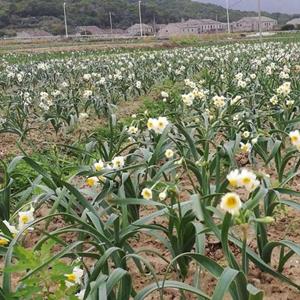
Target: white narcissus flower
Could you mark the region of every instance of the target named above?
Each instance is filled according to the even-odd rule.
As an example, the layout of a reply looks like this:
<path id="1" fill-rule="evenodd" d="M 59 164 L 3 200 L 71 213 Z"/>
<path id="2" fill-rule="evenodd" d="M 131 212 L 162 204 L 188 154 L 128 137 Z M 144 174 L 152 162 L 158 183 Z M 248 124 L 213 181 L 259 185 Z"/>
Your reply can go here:
<path id="1" fill-rule="evenodd" d="M 244 138 L 249 138 L 250 134 L 250 132 L 248 131 L 244 131 L 242 135 Z"/>
<path id="2" fill-rule="evenodd" d="M 65 88 L 69 86 L 70 85 L 66 82 L 64 82 L 60 85 L 64 88 Z"/>
<path id="3" fill-rule="evenodd" d="M 277 90 L 277 94 L 284 96 L 286 96 L 290 94 L 291 90 L 291 82 L 286 82 L 282 84 Z"/>
<path id="4" fill-rule="evenodd" d="M 290 107 L 294 105 L 295 101 L 293 100 L 287 100 L 286 103 L 286 105 Z"/>
<path id="5" fill-rule="evenodd" d="M 242 206 L 242 203 L 238 194 L 234 193 L 227 193 L 222 197 L 220 206 L 222 210 L 229 213 L 233 215 L 238 215 L 240 210 Z"/>
<path id="6" fill-rule="evenodd" d="M 59 97 L 57 96 L 61 95 L 61 92 L 59 90 L 55 90 L 50 94 L 54 97 Z"/>
<path id="7" fill-rule="evenodd" d="M 46 92 L 41 92 L 40 95 L 40 100 L 43 101 L 47 100 L 49 98 L 49 94 Z"/>
<path id="8" fill-rule="evenodd" d="M 153 130 L 156 125 L 157 119 L 151 118 L 149 118 L 147 124 L 147 126 L 149 130 Z"/>
<path id="9" fill-rule="evenodd" d="M 166 117 L 159 117 L 156 124 L 157 128 L 155 128 L 153 129 L 157 132 L 155 133 L 159 133 L 161 134 L 168 125 L 169 123 Z"/>
<path id="10" fill-rule="evenodd" d="M 142 85 L 141 81 L 137 81 L 136 83 L 136 87 L 137 89 L 141 89 Z"/>
<path id="11" fill-rule="evenodd" d="M 239 185 L 239 177 L 240 179 L 239 174 L 240 176 L 239 171 L 238 169 L 232 171 L 226 176 L 228 177 L 226 177 L 229 183 L 232 187 L 237 188 Z"/>
<path id="12" fill-rule="evenodd" d="M 97 161 L 99 162 L 94 163 L 94 167 L 95 171 L 99 172 L 100 171 L 104 169 L 104 162 L 101 160 Z"/>
<path id="13" fill-rule="evenodd" d="M 223 108 L 225 106 L 226 102 L 225 103 L 226 98 L 223 96 L 214 96 L 212 100 L 213 100 L 214 105 L 218 108 Z"/>
<path id="14" fill-rule="evenodd" d="M 81 122 L 87 119 L 88 119 L 89 115 L 86 113 L 80 113 L 79 116 L 79 121 Z"/>
<path id="15" fill-rule="evenodd" d="M 252 146 L 250 143 L 243 144 L 245 143 L 241 142 L 240 144 L 240 148 L 243 153 L 247 153 L 251 152 Z"/>
<path id="16" fill-rule="evenodd" d="M 238 73 L 235 75 L 235 79 L 238 80 L 242 80 L 244 76 L 243 73 Z"/>
<path id="17" fill-rule="evenodd" d="M 84 73 L 83 78 L 85 81 L 89 81 L 91 78 L 92 77 L 91 74 L 85 74 Z"/>
<path id="18" fill-rule="evenodd" d="M 164 129 L 168 126 L 169 123 L 166 117 L 159 117 L 158 119 L 152 118 L 148 119 L 147 126 L 149 130 L 154 130 L 155 133 L 159 134 L 163 133 Z"/>
<path id="19" fill-rule="evenodd" d="M 291 142 L 294 146 L 298 146 L 300 143 L 300 134 L 299 130 L 296 130 L 291 132 L 290 131 L 289 136 L 291 140 Z"/>
<path id="20" fill-rule="evenodd" d="M 165 152 L 165 157 L 169 159 L 173 158 L 174 156 L 174 151 L 170 149 L 167 149 Z"/>
<path id="21" fill-rule="evenodd" d="M 94 93 L 90 90 L 85 90 L 83 93 L 83 98 L 85 99 L 89 99 L 93 94 Z"/>
<path id="22" fill-rule="evenodd" d="M 243 169 L 240 174 L 239 179 L 239 185 L 245 187 L 247 191 L 249 191 L 251 192 L 257 188 L 260 184 L 260 183 L 257 179 L 255 174 L 245 169 Z"/>
<path id="23" fill-rule="evenodd" d="M 159 194 L 159 198 L 162 202 L 163 201 L 167 198 L 167 194 L 166 191 L 164 191 Z"/>
<path id="24" fill-rule="evenodd" d="M 115 157 L 112 161 L 112 164 L 114 169 L 119 169 L 123 168 L 125 164 L 125 160 L 123 156 L 119 156 Z"/>
<path id="25" fill-rule="evenodd" d="M 192 106 L 193 104 L 194 98 L 195 98 L 193 93 L 188 93 L 190 94 L 186 94 L 182 95 L 182 100 L 184 104 L 188 106 Z"/>
<path id="26" fill-rule="evenodd" d="M 0 246 L 7 246 L 9 244 L 9 240 L 4 237 L 1 237 L 0 235 Z"/>
<path id="27" fill-rule="evenodd" d="M 26 225 L 31 222 L 34 221 L 34 215 L 33 217 L 34 210 L 32 206 L 31 209 L 27 211 L 21 212 L 18 213 L 19 217 L 19 229 L 21 229 Z"/>
<path id="28" fill-rule="evenodd" d="M 42 102 L 40 102 L 39 107 L 43 110 L 48 111 L 49 110 L 49 106 L 46 104 Z"/>
<path id="29" fill-rule="evenodd" d="M 15 236 L 17 234 L 18 234 L 19 231 L 17 230 L 15 226 L 11 225 L 10 224 L 7 220 L 4 220 L 3 222 L 12 235 Z"/>
<path id="30" fill-rule="evenodd" d="M 245 88 L 247 85 L 246 81 L 240 80 L 239 80 L 237 84 L 238 87 Z"/>
<path id="31" fill-rule="evenodd" d="M 130 126 L 127 132 L 130 134 L 136 134 L 138 132 L 138 128 L 134 126 Z"/>
<path id="32" fill-rule="evenodd" d="M 94 176 L 92 177 L 90 177 L 86 179 L 86 183 L 89 187 L 93 187 L 99 183 L 99 181 L 98 177 Z"/>
<path id="33" fill-rule="evenodd" d="M 164 98 L 168 98 L 169 96 L 170 95 L 166 92 L 162 91 L 161 93 L 161 97 Z"/>
<path id="34" fill-rule="evenodd" d="M 153 196 L 152 191 L 152 190 L 148 188 L 144 188 L 142 191 L 141 195 L 142 195 L 144 199 L 149 200 L 151 200 Z"/>
<path id="35" fill-rule="evenodd" d="M 272 96 L 272 98 L 270 100 L 271 104 L 273 105 L 277 105 L 278 103 L 278 97 L 276 95 Z"/>
<path id="36" fill-rule="evenodd" d="M 65 282 L 66 286 L 69 288 L 77 284 L 81 284 L 81 280 L 84 272 L 81 268 L 77 267 L 74 267 L 73 272 L 69 274 L 65 274 L 66 279 Z"/>

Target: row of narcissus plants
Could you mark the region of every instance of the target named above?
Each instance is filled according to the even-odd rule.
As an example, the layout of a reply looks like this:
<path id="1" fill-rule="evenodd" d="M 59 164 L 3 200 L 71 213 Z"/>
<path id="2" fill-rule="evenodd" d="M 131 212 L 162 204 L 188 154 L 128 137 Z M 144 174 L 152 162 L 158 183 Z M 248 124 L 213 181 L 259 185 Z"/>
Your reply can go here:
<path id="1" fill-rule="evenodd" d="M 182 98 L 185 105 L 190 106 L 196 101 L 203 99 L 209 99 L 210 106 L 203 106 L 209 117 L 216 111 L 229 104 L 251 104 L 250 109 L 256 108 L 265 111 L 283 109 L 291 112 L 298 97 L 298 83 L 300 67 L 298 63 L 300 54 L 298 44 L 265 43 L 263 44 L 240 44 L 221 46 L 201 47 L 143 52 L 135 51 L 130 53 L 110 54 L 103 54 L 98 52 L 70 54 L 62 53 L 60 59 L 58 54 L 50 54 L 42 61 L 31 56 L 26 61 L 20 59 L 20 63 L 10 63 L 11 60 L 18 61 L 18 56 L 14 54 L 3 57 L 0 79 L 3 85 L 0 101 L 2 109 L 0 116 L 0 127 L 4 131 L 13 132 L 24 138 L 32 129 L 32 122 L 42 123 L 46 126 L 50 124 L 56 131 L 70 132 L 79 126 L 88 116 L 107 114 L 108 106 L 121 100 L 130 98 L 143 93 L 147 93 L 152 86 L 167 80 L 177 81 L 185 79 L 186 83 L 192 90 L 183 94 Z M 196 83 L 189 79 L 196 74 L 201 74 L 200 84 Z M 172 98 L 167 92 L 163 91 L 162 100 L 166 102 Z M 236 113 L 231 116 L 236 121 L 243 116 Z M 290 118 L 287 112 L 283 118 Z M 294 88 L 291 93 L 292 84 Z"/>
<path id="2" fill-rule="evenodd" d="M 283 206 L 299 208 L 297 203 L 286 196 L 299 196 L 290 183 L 297 178 L 300 158 L 298 150 L 300 145 L 299 122 L 299 67 L 297 63 L 300 53 L 296 44 L 267 43 L 262 46 L 256 44 L 160 51 L 100 56 L 95 53 L 87 58 L 83 56 L 66 57 L 37 63 L 4 66 L 6 71 L 1 75 L 8 90 L 18 96 L 10 103 L 7 97 L 1 100 L 8 107 L 17 106 L 21 114 L 2 116 L 3 129 L 9 129 L 19 118 L 48 117 L 56 125 L 76 117 L 84 123 L 94 109 L 103 108 L 103 100 L 113 103 L 125 95 L 133 95 L 145 87 L 145 91 L 158 81 L 168 78 L 174 80 L 174 86 L 163 89 L 155 101 L 163 103 L 160 115 L 153 115 L 151 110 L 133 116 L 129 125 L 121 130 L 110 121 L 110 134 L 105 138 L 89 137 L 85 146 L 68 147 L 68 154 L 77 156 L 68 174 L 58 172 L 50 165 L 45 166 L 29 157 L 17 157 L 6 168 L 7 177 L 1 191 L 1 199 L 11 199 L 11 209 L 7 209 L 1 223 L 1 249 L 6 262 L 1 295 L 18 299 L 137 299 L 144 299 L 151 294 L 160 299 L 164 299 L 164 289 L 173 289 L 185 299 L 187 291 L 205 299 L 222 299 L 227 292 L 235 299 L 262 299 L 262 292 L 249 283 L 251 278 L 250 261 L 259 269 L 298 289 L 299 285 L 285 275 L 285 265 L 291 256 L 300 254 L 298 244 L 288 240 L 272 240 L 268 234 L 269 227 L 275 224 L 278 212 Z M 15 193 L 9 179 L 14 179 L 16 167 L 22 160 L 39 175 L 23 191 Z M 226 264 L 206 257 L 205 246 L 207 238 L 212 235 L 220 241 Z M 201 284 L 187 284 L 186 278 L 192 275 L 195 283 L 201 281 L 203 268 L 217 279 L 217 287 L 210 292 Z M 161 249 L 147 249 L 134 244 L 140 233 L 150 236 L 156 246 L 159 242 L 166 255 L 161 256 Z M 141 274 L 150 274 L 152 283 L 138 289 L 133 275 L 132 262 Z M 163 260 L 166 265 L 162 274 L 152 266 L 148 253 Z M 16 286 L 11 285 L 11 276 L 18 271 L 22 275 Z M 63 219 L 63 226 L 50 230 L 50 224 Z M 46 215 L 37 218 L 39 210 L 46 205 L 49 209 Z M 281 254 L 277 261 L 273 260 L 272 251 L 278 247 Z M 36 238 L 35 246 L 26 247 L 29 238 Z M 267 174 L 270 167 L 276 177 L 271 177 Z M 166 221 L 158 223 L 156 219 L 163 216 Z M 191 261 L 197 262 L 197 270 L 193 269 Z M 176 81 L 182 81 L 179 92 Z M 240 255 L 232 254 L 233 246 Z M 25 91 L 28 100 L 24 106 Z M 61 87 L 58 78 L 63 78 Z"/>
<path id="3" fill-rule="evenodd" d="M 209 229 L 220 239 L 224 247 L 229 252 L 224 254 L 228 257 L 228 269 L 224 269 L 217 277 L 222 283 L 222 274 L 230 270 L 237 276 L 241 276 L 242 280 L 237 290 L 231 290 L 233 298 L 246 290 L 248 295 L 251 291 L 247 290 L 247 279 L 250 257 L 267 272 L 274 272 L 265 260 L 264 252 L 254 255 L 248 247 L 249 229 L 251 225 L 266 229 L 268 224 L 276 221 L 272 215 L 267 215 L 259 211 L 263 197 L 274 204 L 274 199 L 268 199 L 268 193 L 271 193 L 273 187 L 267 184 L 269 177 L 262 172 L 255 173 L 248 168 L 236 169 L 223 173 L 217 187 L 214 182 L 216 174 L 221 172 L 220 165 L 211 173 L 212 178 L 207 179 L 211 189 L 205 194 L 200 185 L 206 172 L 204 166 L 209 166 L 215 164 L 215 158 L 210 157 L 205 165 L 201 158 L 196 161 L 189 152 L 190 146 L 184 139 L 185 149 L 180 148 L 179 142 L 182 138 L 175 123 L 171 124 L 166 118 L 149 118 L 147 125 L 147 130 L 131 145 L 138 144 L 131 153 L 123 156 L 116 156 L 109 162 L 99 159 L 92 163 L 91 172 L 96 175 L 87 177 L 86 182 L 78 192 L 73 186 L 65 185 L 68 193 L 61 194 L 55 190 L 51 190 L 51 198 L 57 196 L 68 199 L 72 196 L 81 201 L 73 204 L 80 212 L 76 218 L 82 218 L 87 213 L 95 216 L 87 221 L 93 225 L 93 218 L 100 215 L 104 216 L 100 208 L 104 208 L 108 204 L 123 213 L 131 213 L 120 203 L 128 201 L 128 205 L 148 205 L 157 205 L 159 214 L 164 215 L 169 211 L 176 215 L 169 214 L 170 222 L 177 218 L 178 223 L 185 222 L 186 212 L 183 206 L 199 205 L 200 200 L 200 208 L 194 210 L 190 222 L 203 222 L 207 228 L 204 232 Z M 64 279 L 54 277 L 53 281 L 60 280 L 59 290 L 66 289 L 68 294 L 73 291 L 76 298 L 83 299 L 89 295 L 91 288 L 95 282 L 90 282 L 86 277 L 91 270 L 85 270 L 84 258 L 74 261 L 75 266 L 68 272 L 61 274 Z M 23 238 L 36 228 L 34 224 L 40 221 L 34 219 L 33 207 L 27 211 L 22 209 L 12 216 L 10 220 L 2 222 L 10 232 L 11 236 L 3 235 L 2 246 L 14 247 L 16 237 L 21 243 Z M 179 196 L 185 189 L 178 176 L 186 168 L 186 173 L 193 172 L 197 179 L 193 181 L 194 194 L 200 191 L 199 196 L 185 202 L 179 202 Z M 132 224 L 139 223 L 142 231 L 157 229 L 152 223 L 156 216 L 155 212 L 152 219 L 148 219 L 146 224 L 140 223 L 140 218 L 131 223 L 129 216 L 121 216 L 120 225 L 125 234 Z M 233 241 L 241 248 L 242 256 L 241 262 L 233 258 L 227 244 L 229 240 Z M 185 253 L 195 256 L 195 260 L 202 258 L 203 253 L 193 252 L 194 242 L 187 253 L 184 244 L 180 252 L 172 253 L 174 260 Z M 137 187 L 136 195 L 132 195 L 124 186 L 137 180 L 138 176 L 142 179 Z M 219 211 L 213 218 L 220 218 L 224 228 L 219 229 L 216 222 L 209 213 L 213 207 Z M 152 160 L 154 155 L 158 151 L 156 165 L 157 170 L 151 174 L 146 174 L 153 166 L 146 163 Z M 228 229 L 233 225 L 241 226 L 242 236 L 236 236 Z M 112 246 L 116 247 L 119 243 L 110 236 L 107 236 L 110 240 L 104 248 L 107 252 Z M 42 293 L 51 299 L 51 295 L 60 295 L 56 290 L 46 292 L 43 288 Z M 149 150 L 150 154 L 147 158 L 136 155 L 143 152 L 141 146 Z M 295 136 L 300 134 L 296 131 L 291 133 L 291 142 L 297 146 Z M 20 284 L 18 288 L 21 292 L 32 285 Z M 107 194 L 107 182 L 116 184 Z M 275 274 L 280 278 L 282 277 L 292 285 L 297 285 L 279 273 Z M 184 275 L 186 274 L 181 262 L 178 272 Z M 89 199 L 94 205 L 93 209 L 89 207 L 90 202 L 80 202 L 84 199 Z M 213 155 L 220 155 L 224 149 L 218 149 Z M 190 286 L 184 285 L 180 289 L 189 291 Z M 28 163 L 35 169 L 35 163 L 27 159 Z M 173 285 L 165 279 L 165 287 Z M 136 297 L 147 293 L 143 289 Z M 18 214 L 18 224 L 13 223 Z M 143 143 L 142 139 L 148 140 L 148 145 Z M 130 156 L 138 158 L 130 162 Z M 178 237 L 185 232 L 177 231 Z M 185 137 L 192 137 L 185 131 Z M 64 232 L 58 230 L 55 236 Z M 167 234 L 171 237 L 174 229 Z M 125 190 L 124 194 L 119 193 L 121 189 Z M 238 277 L 233 277 L 232 281 L 238 280 Z M 102 205 L 97 201 L 106 201 Z M 138 232 L 132 228 L 134 235 Z M 210 260 L 211 266 L 216 263 Z M 89 230 L 88 236 L 94 232 Z M 185 157 L 179 154 L 185 152 Z M 53 187 L 48 183 L 48 189 Z M 264 246 L 269 248 L 269 242 Z M 187 266 L 190 260 L 185 260 Z M 157 289 L 162 287 L 157 283 Z M 100 261 L 103 254 L 99 254 Z M 126 170 L 132 167 L 131 172 Z M 83 264 L 80 268 L 78 262 Z M 255 294 L 260 295 L 256 289 Z M 196 171 L 193 166 L 198 166 Z M 107 216 L 113 212 L 107 212 Z M 127 224 L 125 228 L 123 221 Z M 206 201 L 207 199 L 216 201 Z"/>

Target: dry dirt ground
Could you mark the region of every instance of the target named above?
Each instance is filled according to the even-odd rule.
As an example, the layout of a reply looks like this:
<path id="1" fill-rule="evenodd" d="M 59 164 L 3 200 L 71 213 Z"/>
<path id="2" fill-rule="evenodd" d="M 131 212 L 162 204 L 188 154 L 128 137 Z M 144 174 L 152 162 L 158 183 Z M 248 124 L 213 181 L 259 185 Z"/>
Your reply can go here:
<path id="1" fill-rule="evenodd" d="M 158 40 L 146 38 L 142 40 L 109 40 L 105 41 L 97 40 L 87 40 L 89 39 L 78 41 L 80 40 L 52 40 L 12 40 L 0 41 L 0 53 L 6 54 L 7 53 L 11 54 L 12 53 L 39 53 L 58 52 L 62 52 L 97 50 L 106 50 L 119 48 L 130 49 L 140 49 L 147 48 L 152 49 L 165 47 L 169 47 L 167 42 Z"/>
<path id="2" fill-rule="evenodd" d="M 250 266 L 249 279 L 255 286 L 265 291 L 265 300 L 295 300 L 300 299 L 300 294 L 297 290 L 267 274 L 263 273 L 253 265 Z M 278 212 L 276 216 L 276 222 L 270 225 L 268 232 L 270 240 L 278 240 L 285 239 L 300 243 L 300 212 L 292 209 Z M 139 233 L 131 242 L 133 249 L 153 249 L 162 255 L 166 260 L 171 261 L 171 255 L 163 245 L 152 237 L 143 233 Z M 224 264 L 224 258 L 221 245 L 210 237 L 206 242 L 205 249 L 205 254 L 221 264 Z M 300 285 L 300 258 L 294 255 L 285 266 L 283 273 L 288 277 Z M 8 134 L 1 135 L 1 146 L 0 150 L 4 156 L 19 154 L 15 137 Z M 137 269 L 133 263 L 130 263 L 130 271 L 132 275 L 135 288 L 138 290 L 154 281 L 150 274 L 141 274 Z M 142 255 L 150 262 L 157 274 L 158 278 L 162 279 L 167 267 L 167 263 L 163 260 L 152 253 L 144 252 Z M 201 280 L 201 286 L 207 294 L 212 294 L 215 286 L 216 282 L 210 275 L 203 271 L 200 276 Z M 137 111 L 140 104 L 137 100 L 136 102 L 126 102 L 119 105 L 119 110 L 122 111 L 122 116 L 129 116 Z M 67 142 L 72 142 L 77 136 L 67 139 L 62 135 L 55 136 L 52 130 L 48 129 L 43 136 L 43 140 L 51 143 L 60 142 L 63 138 Z M 86 133 L 104 124 L 102 120 L 94 120 L 88 120 L 83 129 Z M 31 247 L 39 240 L 40 234 L 36 232 L 29 233 L 24 242 L 27 247 Z M 180 300 L 180 295 L 178 291 L 170 290 L 166 290 L 163 298 L 166 300 Z M 57 217 L 49 226 L 48 230 L 52 231 L 58 228 L 65 226 L 65 222 L 61 219 Z M 197 270 L 196 266 L 192 261 L 189 274 L 186 280 L 187 283 L 192 283 Z M 42 145 L 40 135 L 34 133 L 29 137 L 37 147 Z M 49 211 L 49 207 L 42 206 L 36 213 L 36 217 L 46 216 Z M 249 234 L 249 244 L 255 251 L 256 249 L 254 238 L 254 233 Z M 279 251 L 275 250 L 272 260 L 272 266 L 275 267 L 278 260 Z M 65 235 L 65 240 L 70 243 L 76 240 L 76 236 L 73 234 Z M 293 188 L 300 191 L 300 179 L 298 176 L 293 183 Z M 141 212 L 141 216 L 145 216 L 154 211 L 154 209 L 142 208 Z M 155 221 L 160 224 L 167 225 L 167 220 L 163 217 L 159 217 Z M 13 277 L 13 285 L 15 286 L 21 275 L 16 273 Z M 158 293 L 154 293 L 146 299 L 159 300 Z M 182 184 L 186 189 L 190 184 L 184 175 Z M 271 168 L 263 170 L 274 177 L 274 170 Z M 194 296 L 187 293 L 185 295 L 186 299 L 198 299 Z M 247 162 L 243 157 L 240 161 L 241 166 L 246 166 Z M 235 255 L 239 258 L 240 254 L 237 249 L 231 248 Z M 186 201 L 187 195 L 182 193 L 182 199 Z M 168 279 L 172 278 L 175 279 L 175 273 L 172 273 Z M 87 261 L 87 265 L 92 265 L 93 261 Z M 228 294 L 226 300 L 231 298 Z M 28 150 L 31 148 L 27 144 Z M 43 225 L 39 228 L 42 229 Z"/>

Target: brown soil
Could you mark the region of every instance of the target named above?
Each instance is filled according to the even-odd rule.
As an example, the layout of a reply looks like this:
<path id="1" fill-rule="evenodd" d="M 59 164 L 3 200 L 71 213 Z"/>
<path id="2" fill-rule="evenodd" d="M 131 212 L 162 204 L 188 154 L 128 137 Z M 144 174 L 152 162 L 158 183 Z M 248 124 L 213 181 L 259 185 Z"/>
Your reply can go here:
<path id="1" fill-rule="evenodd" d="M 297 290 L 267 274 L 263 273 L 253 265 L 251 265 L 249 275 L 249 281 L 257 287 L 265 291 L 265 300 L 295 300 L 300 299 L 300 294 Z M 269 240 L 278 240 L 285 239 L 300 243 L 300 237 L 299 233 L 300 225 L 300 212 L 292 209 L 288 209 L 277 212 L 276 223 L 269 225 Z M 88 134 L 101 125 L 105 125 L 105 121 L 98 119 L 89 119 L 81 129 L 74 134 L 68 136 L 58 135 L 57 137 L 49 127 L 43 134 L 43 140 L 50 144 L 67 142 L 70 143 L 78 138 L 81 130 Z M 157 251 L 160 254 L 169 262 L 172 258 L 170 253 L 161 243 L 145 233 L 139 233 L 135 238 L 131 240 L 131 244 L 134 249 L 149 249 Z M 145 251 L 140 253 L 152 266 L 156 273 L 157 278 L 160 280 L 164 278 L 168 263 L 152 253 Z M 216 261 L 225 266 L 225 261 L 221 245 L 213 239 L 206 240 L 205 254 Z M 131 260 L 129 270 L 132 275 L 135 289 L 139 290 L 154 281 L 151 275 L 147 274 L 141 274 Z M 285 266 L 283 274 L 293 280 L 300 285 L 300 258 L 294 255 Z M 16 145 L 16 137 L 8 134 L 2 135 L 1 149 L 2 155 L 6 156 L 20 153 Z M 202 290 L 210 295 L 213 293 L 216 282 L 207 272 L 202 271 L 200 277 Z M 129 116 L 137 111 L 141 103 L 140 101 L 134 101 L 130 102 L 124 102 L 118 106 L 122 116 Z M 28 234 L 24 241 L 25 247 L 32 247 L 39 239 L 41 235 L 38 230 Z M 170 300 L 180 299 L 180 293 L 175 290 L 170 290 L 166 289 L 164 295 L 163 299 Z M 191 261 L 189 275 L 184 282 L 191 284 L 197 273 L 197 266 Z M 65 226 L 65 222 L 60 218 L 56 218 L 50 224 L 48 230 L 51 231 Z M 37 147 L 41 145 L 40 132 L 32 132 L 30 138 Z M 36 213 L 36 217 L 46 216 L 49 212 L 49 207 L 43 206 Z M 250 231 L 248 244 L 256 251 L 254 233 Z M 272 259 L 272 266 L 276 269 L 276 262 L 278 262 L 279 250 L 275 249 Z M 76 234 L 67 234 L 63 237 L 66 242 L 70 243 L 76 240 Z M 145 216 L 154 211 L 154 209 L 142 208 L 141 212 L 141 216 Z M 159 224 L 167 225 L 167 219 L 163 217 L 159 217 L 154 221 Z M 247 158 L 240 156 L 238 160 L 241 166 L 246 166 L 248 163 Z M 189 189 L 190 184 L 189 180 L 183 177 L 182 184 L 186 190 Z M 294 190 L 300 190 L 299 177 L 292 183 Z M 146 300 L 155 300 L 159 299 L 159 293 L 153 293 Z M 13 286 L 15 286 L 20 278 L 20 274 L 13 274 Z M 274 176 L 274 170 L 271 168 L 263 170 L 267 173 Z M 196 299 L 198 298 L 185 292 L 186 299 Z M 175 272 L 172 272 L 167 279 L 176 279 Z M 233 251 L 239 260 L 240 254 L 238 250 L 233 248 Z M 86 264 L 90 266 L 93 264 L 93 260 L 85 260 Z M 186 200 L 188 196 L 186 193 L 181 195 L 182 200 Z M 44 224 L 40 224 L 39 229 L 43 229 Z M 225 298 L 230 300 L 230 295 Z M 32 146 L 27 145 L 29 150 Z"/>
<path id="2" fill-rule="evenodd" d="M 18 144 L 29 154 L 33 152 L 48 149 L 53 145 L 60 144 L 70 145 L 82 138 L 88 136 L 98 128 L 105 127 L 107 120 L 103 118 L 97 118 L 93 116 L 84 121 L 84 124 L 80 124 L 72 133 L 64 133 L 61 129 L 57 135 L 54 130 L 50 125 L 46 127 L 34 122 L 29 126 L 34 129 L 29 132 L 27 137 L 22 142 L 17 134 L 5 133 L 0 135 L 1 137 L 0 158 L 5 158 L 22 154 L 22 152 L 17 144 Z M 120 102 L 118 105 L 117 115 L 119 119 L 122 118 L 128 117 L 135 113 L 141 105 L 142 101 L 139 97 L 133 100 Z"/>

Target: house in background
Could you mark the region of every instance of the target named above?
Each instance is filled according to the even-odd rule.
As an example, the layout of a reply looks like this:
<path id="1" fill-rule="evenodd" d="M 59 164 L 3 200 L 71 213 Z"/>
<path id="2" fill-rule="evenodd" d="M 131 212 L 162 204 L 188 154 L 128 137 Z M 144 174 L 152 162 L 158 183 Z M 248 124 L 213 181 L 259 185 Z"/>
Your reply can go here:
<path id="1" fill-rule="evenodd" d="M 167 25 L 160 30 L 158 34 L 159 37 L 165 38 L 178 35 L 198 35 L 207 33 L 211 33 L 224 32 L 228 26 L 224 23 L 222 23 L 214 20 L 208 19 L 188 19 L 190 20 L 179 22 L 181 23 L 171 23 Z"/>
<path id="2" fill-rule="evenodd" d="M 102 34 L 103 32 L 103 30 L 96 26 L 79 26 L 75 28 L 76 35 L 79 36 L 85 36 L 89 35 L 98 36 Z"/>
<path id="3" fill-rule="evenodd" d="M 16 32 L 16 37 L 19 38 L 29 38 L 27 39 L 34 38 L 39 38 L 48 37 L 52 37 L 53 35 L 48 32 L 44 30 L 38 29 L 24 29 L 24 30 Z"/>
<path id="4" fill-rule="evenodd" d="M 156 34 L 162 29 L 168 25 L 164 24 L 153 24 L 154 33 Z"/>
<path id="5" fill-rule="evenodd" d="M 295 29 L 296 29 L 300 28 L 300 18 L 295 18 L 287 22 L 287 25 L 293 25 Z"/>
<path id="6" fill-rule="evenodd" d="M 127 33 L 131 36 L 139 36 L 140 34 L 140 24 L 134 24 L 127 29 Z M 153 35 L 154 33 L 153 27 L 149 25 L 145 24 L 142 24 L 142 31 L 144 36 Z"/>
<path id="7" fill-rule="evenodd" d="M 182 30 L 181 29 L 180 24 L 182 23 L 170 23 L 168 24 L 159 30 L 157 36 L 161 38 L 167 38 L 172 36 L 181 35 Z"/>
<path id="8" fill-rule="evenodd" d="M 259 31 L 259 21 L 260 23 L 259 17 L 245 17 L 236 22 L 233 22 L 231 26 L 233 32 L 252 32 Z M 275 29 L 278 24 L 277 20 L 267 17 L 263 16 L 261 17 L 262 27 L 262 31 L 271 31 Z"/>

